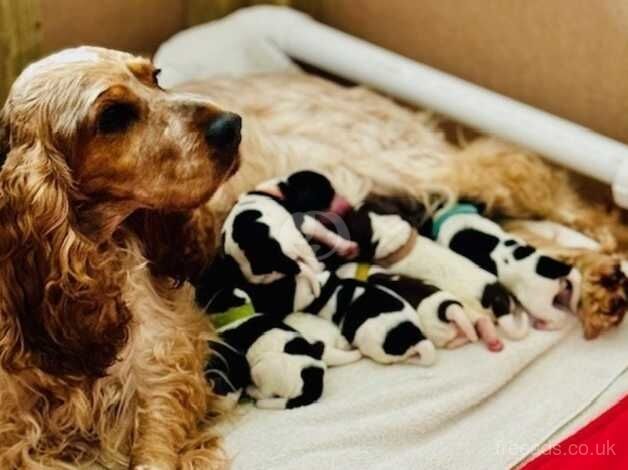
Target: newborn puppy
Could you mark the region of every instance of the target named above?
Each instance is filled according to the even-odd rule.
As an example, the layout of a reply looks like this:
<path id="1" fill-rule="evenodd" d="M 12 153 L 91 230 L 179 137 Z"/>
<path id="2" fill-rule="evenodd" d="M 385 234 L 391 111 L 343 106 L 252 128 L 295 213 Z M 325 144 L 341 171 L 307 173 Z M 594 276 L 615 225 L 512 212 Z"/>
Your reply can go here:
<path id="1" fill-rule="evenodd" d="M 436 353 L 433 343 L 427 339 L 421 330 L 416 312 L 409 304 L 391 290 L 380 286 L 350 279 L 342 279 L 333 273 L 325 272 L 318 276 L 322 285 L 321 294 L 305 311 L 315 314 L 338 325 L 344 337 L 364 355 L 380 363 L 386 364 L 402 362 L 428 366 L 436 361 Z"/>
<path id="2" fill-rule="evenodd" d="M 394 274 L 378 266 L 364 263 L 346 263 L 335 273 L 341 278 L 357 278 L 389 289 L 397 294 L 410 304 L 417 312 L 420 326 L 427 338 L 433 342 L 436 347 L 454 348 L 462 345 L 470 341 L 477 341 L 478 337 L 473 325 L 464 310 L 462 305 L 455 296 L 423 281 L 398 274 Z"/>
<path id="3" fill-rule="evenodd" d="M 314 296 L 318 295 L 316 274 L 323 270 L 305 236 L 332 248 L 342 256 L 349 258 L 356 256 L 357 245 L 337 235 L 323 226 L 312 213 L 342 213 L 350 207 L 344 198 L 336 194 L 327 178 L 315 172 L 303 171 L 293 174 L 282 180 L 274 180 L 263 183 L 256 190 L 245 194 L 240 197 L 226 219 L 222 229 L 223 249 L 225 256 L 234 260 L 246 282 L 254 284 L 267 284 L 282 278 L 296 278 L 305 281 Z"/>
<path id="4" fill-rule="evenodd" d="M 412 225 L 401 216 L 391 213 L 396 207 L 394 198 L 378 197 L 368 197 L 361 206 L 346 216 L 345 220 L 352 239 L 357 240 L 360 250 L 359 259 L 368 258 L 372 253 L 372 259 L 365 260 L 384 266 L 391 272 L 422 280 L 454 295 L 463 305 L 482 340 L 492 352 L 503 349 L 503 344 L 497 334 L 494 323 L 496 321 L 510 339 L 520 339 L 527 335 L 529 326 L 527 315 L 519 307 L 513 295 L 499 282 L 495 275 L 483 270 L 464 257 L 418 234 Z"/>
<path id="5" fill-rule="evenodd" d="M 246 293 L 239 289 L 224 289 L 214 294 L 209 302 L 200 304 L 207 310 L 220 338 L 213 346 L 217 352 L 210 360 L 206 368 L 206 377 L 213 383 L 215 392 L 224 396 L 235 404 L 245 386 L 247 393 L 257 400 L 256 405 L 262 408 L 292 408 L 309 404 L 319 399 L 322 393 L 325 363 L 321 361 L 325 351 L 325 345 L 322 341 L 309 342 L 295 330 L 273 316 L 256 314 Z"/>
<path id="6" fill-rule="evenodd" d="M 581 276 L 578 270 L 567 264 L 550 257 L 540 252 L 520 239 L 507 233 L 497 224 L 479 214 L 477 208 L 470 204 L 459 204 L 437 214 L 432 225 L 433 236 L 437 242 L 468 258 L 483 269 L 497 276 L 501 283 L 511 290 L 519 301 L 534 318 L 535 327 L 542 329 L 559 329 L 564 325 L 568 312 L 577 312 L 581 289 Z"/>
<path id="7" fill-rule="evenodd" d="M 263 408 L 293 408 L 310 404 L 318 400 L 323 393 L 323 382 L 326 366 L 322 359 L 325 345 L 321 342 L 310 343 L 295 330 L 268 315 L 253 314 L 252 316 L 230 323 L 219 329 L 218 333 L 223 341 L 244 355 L 249 365 L 252 384 L 247 387 L 247 394 L 256 399 L 256 406 Z"/>
<path id="8" fill-rule="evenodd" d="M 343 258 L 352 259 L 357 255 L 358 248 L 357 244 L 340 236 L 333 231 L 325 227 L 321 220 L 327 222 L 341 221 L 343 215 L 351 210 L 351 206 L 345 198 L 335 191 L 329 179 L 322 174 L 311 170 L 304 170 L 290 174 L 286 179 L 273 179 L 260 184 L 257 188 L 257 192 L 271 195 L 279 201 L 293 217 L 297 226 L 312 245 L 320 243 L 315 249 L 329 248 Z"/>

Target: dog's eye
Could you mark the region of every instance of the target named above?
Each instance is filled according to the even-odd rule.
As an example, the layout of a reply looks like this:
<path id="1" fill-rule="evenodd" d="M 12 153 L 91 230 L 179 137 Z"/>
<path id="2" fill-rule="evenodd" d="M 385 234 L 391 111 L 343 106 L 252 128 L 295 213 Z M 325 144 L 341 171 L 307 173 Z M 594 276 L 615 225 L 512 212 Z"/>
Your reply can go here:
<path id="1" fill-rule="evenodd" d="M 158 87 L 161 88 L 159 84 L 159 82 L 158 78 L 161 73 L 161 69 L 155 69 L 152 74 L 153 83 Z"/>
<path id="2" fill-rule="evenodd" d="M 114 103 L 106 107 L 101 113 L 98 120 L 98 131 L 104 134 L 108 134 L 121 132 L 127 129 L 139 117 L 136 109 L 133 105 L 126 103 Z"/>

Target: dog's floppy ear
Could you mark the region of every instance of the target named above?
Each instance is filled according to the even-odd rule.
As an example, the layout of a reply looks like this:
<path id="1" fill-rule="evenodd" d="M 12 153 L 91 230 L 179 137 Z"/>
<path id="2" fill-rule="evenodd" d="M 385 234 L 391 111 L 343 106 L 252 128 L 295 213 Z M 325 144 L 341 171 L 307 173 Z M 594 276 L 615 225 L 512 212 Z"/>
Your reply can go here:
<path id="1" fill-rule="evenodd" d="M 10 136 L 9 127 L 4 111 L 0 108 L 0 169 L 2 168 L 6 159 L 7 155 L 9 151 L 9 142 Z"/>
<path id="2" fill-rule="evenodd" d="M 48 142 L 29 138 L 29 142 L 13 143 L 0 174 L 0 363 L 5 369 L 12 370 L 35 366 L 51 374 L 66 377 L 100 377 L 115 360 L 117 352 L 126 339 L 129 313 L 120 295 L 124 274 L 116 251 L 104 249 L 77 232 L 73 224 L 75 219 L 70 198 L 72 183 L 65 158 Z"/>
<path id="3" fill-rule="evenodd" d="M 206 239 L 201 239 L 196 235 L 204 233 L 197 225 L 199 222 L 193 212 L 167 212 L 139 209 L 127 219 L 127 224 L 141 239 L 144 249 L 144 254 L 149 261 L 152 274 L 158 277 L 163 276 L 168 276 L 179 282 L 188 281 L 196 282 L 202 271 L 207 265 L 215 249 L 215 237 L 208 233 Z"/>

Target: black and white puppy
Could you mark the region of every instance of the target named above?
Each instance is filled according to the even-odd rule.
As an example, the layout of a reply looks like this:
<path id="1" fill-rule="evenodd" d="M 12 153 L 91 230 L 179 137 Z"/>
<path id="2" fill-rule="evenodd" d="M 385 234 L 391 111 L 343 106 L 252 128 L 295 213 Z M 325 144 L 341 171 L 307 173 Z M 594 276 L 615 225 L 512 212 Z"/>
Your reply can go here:
<path id="1" fill-rule="evenodd" d="M 433 343 L 427 339 L 421 330 L 416 310 L 394 292 L 384 287 L 352 279 L 342 279 L 328 271 L 318 275 L 321 283 L 321 294 L 305 311 L 319 316 L 336 324 L 348 342 L 357 348 L 363 355 L 383 364 L 404 362 L 426 366 L 432 365 L 436 360 L 436 351 Z"/>
<path id="2" fill-rule="evenodd" d="M 323 393 L 323 383 L 326 367 L 322 359 L 325 345 L 321 342 L 310 343 L 294 329 L 267 315 L 255 314 L 249 317 L 231 323 L 219 329 L 218 333 L 222 340 L 245 357 L 250 369 L 251 384 L 246 388 L 247 394 L 256 400 L 256 406 L 263 408 L 293 408 L 310 404 L 318 400 Z"/>
<path id="3" fill-rule="evenodd" d="M 499 351 L 504 347 L 496 332 L 495 320 L 510 339 L 521 339 L 527 335 L 529 326 L 528 317 L 505 286 L 500 283 L 495 275 L 483 270 L 466 258 L 424 236 L 418 235 L 413 225 L 421 223 L 427 216 L 421 215 L 421 205 L 407 209 L 407 200 L 397 203 L 395 198 L 376 196 L 368 198 L 345 218 L 349 232 L 360 248 L 360 260 L 364 254 L 372 254 L 371 262 L 383 265 L 391 272 L 426 282 L 452 294 L 460 301 L 482 340 L 491 351 Z M 396 214 L 397 209 L 403 216 Z"/>
<path id="4" fill-rule="evenodd" d="M 291 408 L 307 405 L 318 400 L 323 392 L 323 382 L 326 366 L 322 359 L 325 352 L 325 344 L 320 341 L 309 342 L 299 332 L 272 316 L 255 313 L 248 295 L 239 289 L 225 289 L 216 293 L 210 302 L 202 305 L 208 312 L 217 330 L 219 341 L 211 342 L 215 352 L 206 368 L 206 376 L 213 385 L 216 393 L 224 396 L 235 405 L 244 388 L 249 396 L 256 399 L 256 406 L 263 408 Z"/>
<path id="5" fill-rule="evenodd" d="M 437 213 L 432 224 L 433 236 L 437 242 L 468 258 L 483 269 L 495 275 L 513 293 L 534 319 L 535 327 L 542 329 L 559 329 L 565 324 L 568 312 L 576 313 L 580 298 L 582 280 L 579 271 L 571 266 L 548 256 L 518 238 L 507 233 L 496 223 L 479 214 L 478 208 L 470 204 L 459 204 L 451 208 Z"/>
<path id="6" fill-rule="evenodd" d="M 392 273 L 379 266 L 362 263 L 346 263 L 337 270 L 336 274 L 341 278 L 361 278 L 369 283 L 384 287 L 396 293 L 413 307 L 417 313 L 420 326 L 427 338 L 433 342 L 436 347 L 443 348 L 454 348 L 469 342 L 474 342 L 478 340 L 477 334 L 460 301 L 452 294 L 420 280 L 399 274 Z"/>
<path id="7" fill-rule="evenodd" d="M 230 212 L 223 225 L 222 234 L 224 255 L 234 260 L 246 282 L 253 284 L 268 284 L 283 278 L 297 278 L 296 287 L 309 289 L 314 296 L 318 296 L 316 276 L 323 268 L 306 237 L 329 247 L 348 259 L 357 255 L 357 244 L 341 237 L 324 227 L 316 218 L 317 213 L 342 213 L 350 208 L 346 200 L 336 193 L 326 177 L 316 172 L 300 171 L 282 180 L 273 180 L 263 183 L 254 191 L 242 195 Z"/>

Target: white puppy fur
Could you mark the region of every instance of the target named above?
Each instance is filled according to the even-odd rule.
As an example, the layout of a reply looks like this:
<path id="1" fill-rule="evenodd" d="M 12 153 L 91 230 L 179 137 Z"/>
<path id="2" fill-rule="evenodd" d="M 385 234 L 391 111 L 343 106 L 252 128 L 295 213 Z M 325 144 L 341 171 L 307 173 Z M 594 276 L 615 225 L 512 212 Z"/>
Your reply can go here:
<path id="1" fill-rule="evenodd" d="M 457 297 L 446 291 L 426 286 L 422 280 L 415 280 L 398 274 L 394 274 L 378 265 L 370 265 L 365 273 L 368 281 L 377 284 L 381 282 L 386 287 L 394 291 L 416 308 L 420 327 L 427 338 L 433 342 L 437 348 L 452 348 L 460 346 L 468 342 L 477 342 L 478 337 L 473 325 Z M 350 278 L 355 276 L 356 268 L 354 263 L 346 263 L 335 273 L 342 278 Z M 414 291 L 415 301 L 406 299 L 402 292 L 394 287 L 397 286 L 404 290 Z M 447 321 L 443 321 L 439 316 L 440 306 L 446 306 L 444 314 Z"/>
<path id="2" fill-rule="evenodd" d="M 324 362 L 305 355 L 294 355 L 281 352 L 267 352 L 257 355 L 251 366 L 251 377 L 254 385 L 247 386 L 246 393 L 256 400 L 256 407 L 270 409 L 286 409 L 290 400 L 302 395 L 305 385 L 302 375 L 302 371 L 308 368 L 316 368 L 324 371 L 326 366 Z"/>
<path id="3" fill-rule="evenodd" d="M 572 268 L 567 275 L 555 278 L 543 276 L 537 272 L 540 259 L 547 255 L 530 247 L 525 241 L 506 232 L 496 223 L 478 214 L 465 214 L 453 214 L 443 222 L 438 233 L 437 243 L 450 247 L 452 240 L 457 234 L 466 229 L 472 229 L 495 237 L 498 243 L 489 255 L 494 263 L 499 281 L 512 291 L 519 301 L 535 319 L 541 321 L 536 324 L 545 329 L 559 329 L 564 325 L 567 319 L 567 312 L 555 305 L 557 297 L 565 290 L 566 282 L 570 285 L 571 294 L 566 306 L 572 312 L 576 314 L 580 297 L 582 280 L 578 269 Z M 513 254 L 516 246 L 527 247 L 528 251 L 524 257 L 518 258 Z M 508 245 L 503 242 L 511 243 L 516 241 L 517 245 Z"/>
<path id="4" fill-rule="evenodd" d="M 328 366 L 340 366 L 354 362 L 362 358 L 360 351 L 352 348 L 348 341 L 342 335 L 339 328 L 331 322 L 313 314 L 296 312 L 287 316 L 283 322 L 296 330 L 307 340 L 311 342 L 320 341 L 325 345 L 325 348 L 322 359 Z"/>
<path id="5" fill-rule="evenodd" d="M 432 284 L 455 295 L 463 305 L 472 322 L 479 330 L 480 335 L 484 342 L 493 350 L 498 350 L 502 347 L 492 322 L 494 315 L 483 307 L 481 301 L 486 287 L 499 281 L 495 276 L 477 267 L 474 263 L 449 249 L 425 237 L 418 236 L 415 246 L 406 257 L 388 267 L 390 271 L 419 279 Z M 506 335 L 511 339 L 520 339 L 528 333 L 528 319 L 523 311 L 513 311 L 512 321 L 505 319 L 506 315 L 497 320 Z"/>
<path id="6" fill-rule="evenodd" d="M 267 226 L 270 232 L 269 237 L 278 242 L 284 255 L 293 260 L 299 265 L 300 271 L 295 277 L 305 280 L 314 295 L 318 295 L 318 283 L 316 279 L 316 274 L 322 271 L 322 266 L 317 259 L 310 245 L 295 225 L 292 215 L 280 204 L 270 197 L 264 195 L 247 193 L 239 197 L 236 204 L 230 212 L 223 226 L 224 246 L 224 252 L 235 259 L 247 281 L 256 284 L 267 284 L 283 277 L 284 273 L 274 271 L 269 273 L 256 274 L 249 259 L 240 246 L 234 239 L 234 223 L 240 214 L 248 210 L 255 210 L 261 213 L 259 221 Z"/>
<path id="7" fill-rule="evenodd" d="M 420 340 L 413 346 L 408 348 L 403 355 L 389 354 L 385 349 L 385 343 L 391 331 L 404 323 L 411 323 L 416 329 L 421 330 L 415 310 L 410 305 L 389 289 L 378 286 L 370 286 L 366 284 L 354 287 L 349 287 L 337 276 L 326 272 L 319 275 L 322 291 L 327 282 L 336 283 L 332 294 L 316 313 L 323 319 L 333 322 L 340 308 L 338 300 L 344 289 L 350 289 L 350 298 L 348 302 L 355 315 L 359 317 L 368 316 L 368 311 L 356 311 L 355 304 L 364 295 L 368 295 L 374 298 L 379 295 L 391 297 L 398 301 L 400 308 L 397 312 L 385 311 L 360 321 L 351 344 L 357 348 L 363 355 L 379 363 L 386 364 L 405 362 L 416 365 L 427 366 L 434 364 L 437 358 L 434 344 L 426 338 Z M 348 312 L 341 312 L 340 327 L 345 323 Z M 377 305 L 363 305 L 375 312 L 379 311 Z"/>

